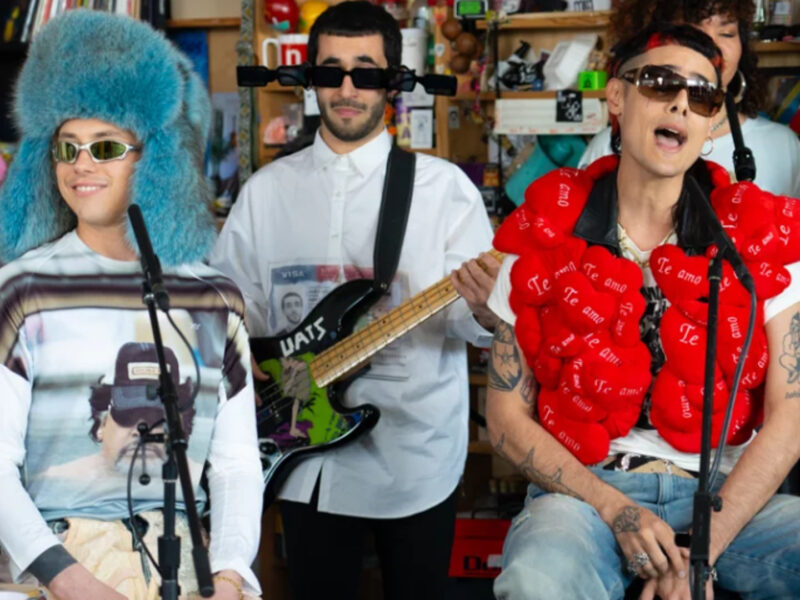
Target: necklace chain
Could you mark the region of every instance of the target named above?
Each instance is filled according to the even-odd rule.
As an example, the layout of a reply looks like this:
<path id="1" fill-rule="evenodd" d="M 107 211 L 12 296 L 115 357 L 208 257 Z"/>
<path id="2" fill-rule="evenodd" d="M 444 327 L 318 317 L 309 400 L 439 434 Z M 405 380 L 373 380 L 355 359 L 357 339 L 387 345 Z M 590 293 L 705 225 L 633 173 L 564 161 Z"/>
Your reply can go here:
<path id="1" fill-rule="evenodd" d="M 727 113 L 723 111 L 723 115 L 721 119 L 717 122 L 713 124 L 710 131 L 713 133 L 714 132 L 724 126 L 724 125 L 727 121 Z"/>
<path id="2" fill-rule="evenodd" d="M 618 242 L 624 256 L 639 266 L 643 270 L 649 268 L 650 253 L 644 258 L 639 257 L 641 252 L 636 246 L 621 223 L 617 223 L 618 229 Z M 656 247 L 666 244 L 675 231 L 674 226 Z"/>

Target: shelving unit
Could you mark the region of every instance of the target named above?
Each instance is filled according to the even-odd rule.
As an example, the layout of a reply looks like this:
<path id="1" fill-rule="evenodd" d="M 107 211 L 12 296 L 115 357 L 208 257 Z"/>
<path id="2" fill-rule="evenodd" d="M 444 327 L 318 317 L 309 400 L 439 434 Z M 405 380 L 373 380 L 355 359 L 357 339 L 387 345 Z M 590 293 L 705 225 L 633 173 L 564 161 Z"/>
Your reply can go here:
<path id="1" fill-rule="evenodd" d="M 772 53 L 779 52 L 783 53 L 790 52 L 800 52 L 800 42 L 763 41 L 755 43 L 754 46 L 755 51 L 759 54 Z"/>
<path id="2" fill-rule="evenodd" d="M 607 44 L 605 31 L 612 11 L 592 11 L 585 12 L 537 13 L 512 15 L 501 22 L 493 23 L 482 20 L 476 21 L 476 29 L 488 36 L 497 35 L 496 53 L 501 57 L 509 56 L 524 40 L 537 55 L 543 51 L 551 51 L 557 43 L 577 33 L 597 33 L 601 49 Z M 466 162 L 473 159 L 487 160 L 487 145 L 482 127 L 462 119 L 462 126 L 453 130 L 448 129 L 448 114 L 454 105 L 466 109 L 465 103 L 478 101 L 488 118 L 494 118 L 494 101 L 498 98 L 498 92 L 484 89 L 480 93 L 462 91 L 453 98 L 436 98 L 437 155 L 458 162 Z M 555 99 L 557 91 L 501 91 L 499 97 L 506 99 Z M 446 69 L 451 57 L 450 42 L 443 37 L 438 27 L 434 42 L 437 47 L 441 44 L 444 49 L 441 57 L 437 57 L 437 64 Z M 605 98 L 604 90 L 583 91 L 584 98 Z M 493 44 L 487 40 L 487 47 L 492 48 Z M 466 78 L 460 75 L 462 81 Z"/>
<path id="3" fill-rule="evenodd" d="M 494 453 L 494 451 L 489 441 L 471 441 L 468 446 L 468 452 L 471 454 L 486 454 L 490 455 Z"/>
<path id="4" fill-rule="evenodd" d="M 241 18 L 229 17 L 231 18 L 210 18 L 190 19 L 168 20 L 166 24 L 168 29 L 185 29 L 189 28 L 202 29 L 237 28 L 241 25 Z"/>
<path id="5" fill-rule="evenodd" d="M 476 29 L 490 35 L 494 32 L 497 36 L 497 52 L 500 57 L 509 56 L 522 41 L 528 42 L 537 54 L 544 50 L 552 50 L 557 43 L 577 33 L 596 33 L 599 37 L 599 48 L 606 51 L 608 47 L 606 29 L 613 11 L 515 14 L 493 25 L 497 27 L 492 30 L 492 24 L 484 20 L 477 21 Z M 437 136 L 437 155 L 455 161 L 466 161 L 475 156 L 486 157 L 486 144 L 477 142 L 484 135 L 478 126 L 468 123 L 456 130 L 448 130 L 447 121 L 448 113 L 454 105 L 466 106 L 467 102 L 480 102 L 485 114 L 491 118 L 494 113 L 494 102 L 498 97 L 495 91 L 483 90 L 479 93 L 462 91 L 453 98 L 437 98 L 436 104 Z M 800 69 L 800 42 L 769 41 L 755 43 L 754 47 L 759 56 L 759 65 L 766 73 Z M 556 91 L 502 91 L 499 96 L 505 99 L 538 99 L 555 97 Z M 446 50 L 438 61 L 446 66 L 450 59 L 450 44 L 437 29 L 436 45 L 442 44 Z M 583 97 L 605 99 L 605 90 L 583 91 Z"/>
<path id="6" fill-rule="evenodd" d="M 759 57 L 758 68 L 767 70 L 774 69 L 796 68 L 800 70 L 800 42 L 790 42 L 768 41 L 754 43 L 754 48 Z"/>
<path id="7" fill-rule="evenodd" d="M 565 30 L 594 29 L 607 26 L 613 11 L 585 11 L 583 12 L 560 12 L 550 13 L 544 12 L 515 14 L 502 21 L 498 22 L 498 29 L 533 30 Z M 479 20 L 476 24 L 478 30 L 486 30 L 489 25 L 486 20 Z"/>
<path id="8" fill-rule="evenodd" d="M 488 382 L 488 376 L 484 373 L 469 373 L 469 384 L 472 386 L 486 386 Z"/>
<path id="9" fill-rule="evenodd" d="M 558 91 L 552 90 L 544 91 L 502 91 L 502 99 L 555 99 Z M 476 100 L 481 101 L 493 101 L 497 99 L 497 94 L 492 91 L 484 91 L 477 94 L 473 93 L 462 93 L 450 98 L 450 100 L 461 101 L 467 100 L 472 101 Z M 584 98 L 597 98 L 601 99 L 605 97 L 605 90 L 589 90 L 582 92 Z"/>

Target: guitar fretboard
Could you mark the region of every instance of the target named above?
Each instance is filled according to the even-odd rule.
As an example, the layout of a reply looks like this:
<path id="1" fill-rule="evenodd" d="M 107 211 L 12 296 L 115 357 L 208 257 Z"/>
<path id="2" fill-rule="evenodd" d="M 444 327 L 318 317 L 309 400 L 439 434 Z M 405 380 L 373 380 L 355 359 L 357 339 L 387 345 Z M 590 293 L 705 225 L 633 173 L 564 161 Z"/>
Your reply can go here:
<path id="1" fill-rule="evenodd" d="M 311 373 L 318 386 L 325 387 L 342 377 L 364 366 L 373 355 L 413 328 L 420 324 L 456 300 L 459 296 L 452 284 L 449 275 L 432 286 L 410 298 L 368 325 L 317 355 L 309 365 Z M 491 254 L 501 261 L 503 255 L 492 249 Z"/>

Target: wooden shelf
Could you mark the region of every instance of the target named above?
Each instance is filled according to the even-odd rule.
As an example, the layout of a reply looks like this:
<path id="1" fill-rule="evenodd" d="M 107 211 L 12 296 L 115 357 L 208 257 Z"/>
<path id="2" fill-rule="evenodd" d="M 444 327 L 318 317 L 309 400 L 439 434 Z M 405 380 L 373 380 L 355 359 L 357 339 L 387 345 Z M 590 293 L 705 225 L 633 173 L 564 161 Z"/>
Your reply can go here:
<path id="1" fill-rule="evenodd" d="M 264 92 L 269 93 L 297 93 L 301 98 L 303 93 L 298 91 L 302 89 L 300 86 L 285 86 L 276 81 L 272 81 L 265 86 L 258 89 Z"/>
<path id="2" fill-rule="evenodd" d="M 556 98 L 557 90 L 548 90 L 546 91 L 501 91 L 501 99 L 552 99 Z M 584 98 L 594 98 L 605 99 L 605 89 L 601 90 L 587 90 L 582 92 Z M 496 100 L 496 92 L 486 91 L 478 93 L 478 100 L 483 101 L 491 101 Z M 476 98 L 473 92 L 468 94 L 460 94 L 449 99 L 453 100 L 467 100 L 472 101 Z"/>
<path id="3" fill-rule="evenodd" d="M 190 19 L 168 20 L 166 24 L 168 29 L 175 29 L 198 28 L 206 29 L 223 28 L 239 28 L 241 23 L 241 19 L 237 17 L 231 17 L 227 18 L 212 18 Z"/>
<path id="4" fill-rule="evenodd" d="M 488 376 L 484 373 L 469 373 L 469 385 L 480 386 L 486 386 L 488 383 Z"/>
<path id="5" fill-rule="evenodd" d="M 490 442 L 488 441 L 483 440 L 479 441 L 473 441 L 469 442 L 468 447 L 468 453 L 475 454 L 493 454 L 494 452 Z"/>
<path id="6" fill-rule="evenodd" d="M 766 42 L 757 42 L 752 46 L 757 53 L 768 53 L 791 52 L 800 52 L 800 42 L 764 41 Z"/>
<path id="7" fill-rule="evenodd" d="M 474 101 L 476 98 L 480 101 L 490 101 L 496 98 L 495 92 L 489 91 L 483 91 L 476 93 L 474 92 L 460 93 L 450 97 L 443 97 L 447 100 L 454 101 Z"/>
<path id="8" fill-rule="evenodd" d="M 587 11 L 583 12 L 571 11 L 556 12 L 524 13 L 511 15 L 509 19 L 499 23 L 499 29 L 589 29 L 606 27 L 609 22 L 609 18 L 613 11 Z M 488 25 L 486 20 L 477 20 L 477 29 L 487 29 Z"/>

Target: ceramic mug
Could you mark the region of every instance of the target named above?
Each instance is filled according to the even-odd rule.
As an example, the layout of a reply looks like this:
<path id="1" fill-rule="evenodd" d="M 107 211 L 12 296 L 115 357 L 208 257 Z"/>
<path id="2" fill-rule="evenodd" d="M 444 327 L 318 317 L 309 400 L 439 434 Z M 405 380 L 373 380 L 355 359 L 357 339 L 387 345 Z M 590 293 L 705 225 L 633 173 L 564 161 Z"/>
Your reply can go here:
<path id="1" fill-rule="evenodd" d="M 280 65 L 299 65 L 306 61 L 308 38 L 308 34 L 284 34 L 274 38 L 266 38 L 262 44 L 262 64 L 268 68 L 273 69 Z M 269 46 L 274 46 L 277 59 L 277 65 L 271 65 L 269 59 L 270 55 L 269 50 Z"/>

